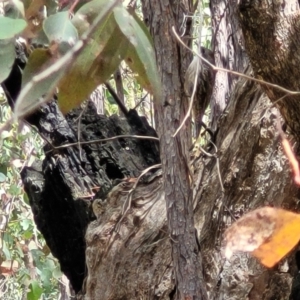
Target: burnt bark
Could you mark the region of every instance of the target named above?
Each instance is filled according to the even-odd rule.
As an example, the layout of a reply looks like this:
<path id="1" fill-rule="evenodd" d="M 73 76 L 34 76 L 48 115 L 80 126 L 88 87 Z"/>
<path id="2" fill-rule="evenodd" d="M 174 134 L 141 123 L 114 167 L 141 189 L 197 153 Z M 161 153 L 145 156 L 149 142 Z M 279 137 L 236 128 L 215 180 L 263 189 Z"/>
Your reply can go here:
<path id="1" fill-rule="evenodd" d="M 91 202 L 96 198 L 105 198 L 107 194 L 115 184 L 114 180 L 139 176 L 144 169 L 159 162 L 158 142 L 154 140 L 130 139 L 123 138 L 105 142 L 79 145 L 78 142 L 85 142 L 123 135 L 140 135 L 156 137 L 156 133 L 148 124 L 145 118 L 139 117 L 135 110 L 129 110 L 126 119 L 115 116 L 107 117 L 98 115 L 93 102 L 88 102 L 83 110 L 79 108 L 72 111 L 65 117 L 60 113 L 55 99 L 48 104 L 43 105 L 38 111 L 26 118 L 27 122 L 35 126 L 46 142 L 44 149 L 46 157 L 42 163 L 36 162 L 33 166 L 24 168 L 21 174 L 25 189 L 28 195 L 37 226 L 44 236 L 46 241 L 54 256 L 58 258 L 62 270 L 68 277 L 75 291 L 80 292 L 86 274 L 85 249 L 85 233 L 87 226 L 95 217 L 91 208 Z M 12 107 L 21 87 L 21 70 L 25 65 L 23 58 L 17 53 L 16 61 L 10 75 L 3 84 L 6 95 Z"/>

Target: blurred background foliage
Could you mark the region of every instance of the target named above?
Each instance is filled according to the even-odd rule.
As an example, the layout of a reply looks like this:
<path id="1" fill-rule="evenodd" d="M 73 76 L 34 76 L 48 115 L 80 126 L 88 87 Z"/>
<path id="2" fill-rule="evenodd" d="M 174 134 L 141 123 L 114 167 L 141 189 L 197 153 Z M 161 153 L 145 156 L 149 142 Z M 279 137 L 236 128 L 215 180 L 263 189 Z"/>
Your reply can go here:
<path id="1" fill-rule="evenodd" d="M 40 299 L 59 299 L 59 282 L 63 280 L 57 260 L 51 254 L 42 236 L 36 228 L 26 194 L 24 192 L 20 176 L 20 172 L 25 165 L 31 165 L 34 160 L 43 158 L 43 154 L 42 150 L 43 142 L 38 133 L 21 122 L 20 124 L 11 124 L 6 130 L 2 131 L 0 138 L 0 231 L 0 299 L 8 300 L 21 299 L 35 300 Z M 3 93 L 0 93 L 0 123 L 3 124 L 11 117 L 11 110 L 6 101 Z"/>

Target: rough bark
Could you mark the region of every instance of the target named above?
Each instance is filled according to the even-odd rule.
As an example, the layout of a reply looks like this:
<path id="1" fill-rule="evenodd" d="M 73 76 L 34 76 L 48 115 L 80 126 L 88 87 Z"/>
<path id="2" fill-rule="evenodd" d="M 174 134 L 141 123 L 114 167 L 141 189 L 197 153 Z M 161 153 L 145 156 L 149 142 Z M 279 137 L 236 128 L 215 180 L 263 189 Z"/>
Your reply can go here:
<path id="1" fill-rule="evenodd" d="M 154 99 L 160 139 L 160 152 L 162 165 L 165 199 L 167 208 L 168 230 L 172 247 L 172 257 L 175 279 L 176 290 L 174 299 L 207 299 L 206 288 L 203 281 L 202 266 L 202 260 L 196 236 L 193 215 L 193 208 L 191 182 L 191 175 L 189 163 L 190 127 L 186 126 L 175 137 L 173 136 L 186 115 L 188 100 L 184 93 L 184 74 L 190 61 L 186 61 L 189 55 L 186 49 L 180 48 L 172 31 L 172 26 L 178 33 L 182 27 L 185 31 L 179 33 L 185 37 L 191 36 L 191 20 L 183 25 L 183 17 L 192 11 L 192 1 L 170 1 L 152 0 L 142 2 L 144 15 L 153 37 L 157 60 L 163 88 L 162 99 Z"/>
<path id="2" fill-rule="evenodd" d="M 289 167 L 283 155 L 276 131 L 276 127 L 280 118 L 279 112 L 273 107 L 258 85 L 243 79 L 239 79 L 226 93 L 230 95 L 225 114 L 219 119 L 217 141 L 218 155 L 220 163 L 220 173 L 225 189 L 224 193 L 221 192 L 216 161 L 207 158 L 202 161 L 204 169 L 198 180 L 199 184 L 196 199 L 195 222 L 201 229 L 201 245 L 204 255 L 204 269 L 208 270 L 205 277 L 208 288 L 210 299 L 288 299 L 295 268 L 291 258 L 271 270 L 267 270 L 259 265 L 256 260 L 244 254 L 235 255 L 229 262 L 222 257 L 222 233 L 227 226 L 247 211 L 263 205 L 281 206 L 294 210 L 298 209 L 297 190 L 290 177 Z M 282 65 L 279 53 L 275 51 L 276 46 L 275 39 L 276 33 L 272 27 L 264 26 L 263 15 L 257 13 L 267 7 L 268 13 L 265 17 L 275 20 L 275 16 L 271 16 L 270 7 L 261 1 L 241 1 L 243 17 L 247 16 L 247 23 L 255 22 L 252 28 L 248 23 L 247 31 L 242 25 L 246 41 L 245 49 L 240 36 L 241 32 L 238 21 L 238 11 L 234 1 L 228 1 L 224 2 L 212 1 L 215 6 L 214 11 L 215 25 L 218 21 L 219 26 L 214 27 L 214 36 L 224 38 L 223 49 L 227 49 L 227 55 L 223 56 L 223 61 L 230 62 L 229 48 L 233 57 L 232 70 L 240 70 L 247 62 L 244 49 L 248 52 L 251 60 L 258 64 L 253 69 L 266 71 L 264 79 L 287 87 L 284 80 L 277 80 L 281 71 L 277 69 Z M 280 107 L 281 111 L 293 130 L 297 130 L 298 122 L 293 115 L 298 108 L 295 102 L 291 102 L 291 107 L 285 105 Z M 223 53 L 220 49 L 221 45 L 215 44 L 215 56 Z M 257 5 L 251 16 L 248 10 L 248 6 Z M 252 37 L 252 43 L 255 43 L 256 51 L 252 50 L 248 35 Z M 266 89 L 268 95 L 273 102 L 271 89 Z M 247 74 L 252 75 L 251 69 L 247 67 Z M 273 47 L 269 47 L 267 40 L 273 43 Z M 273 65 L 278 59 L 279 65 Z M 249 32 L 250 26 L 254 33 Z M 223 66 L 218 63 L 216 58 L 217 66 Z M 223 5 L 225 11 L 220 10 Z M 246 23 L 243 18 L 242 24 Z M 226 22 L 222 25 L 224 18 Z M 290 43 L 286 41 L 285 46 Z M 271 38 L 270 33 L 274 34 Z"/>
<path id="3" fill-rule="evenodd" d="M 256 77 L 283 87 L 292 91 L 299 91 L 299 79 L 300 71 L 298 67 L 300 60 L 300 46 L 299 32 L 300 28 L 299 5 L 298 0 L 286 0 L 268 1 L 240 1 L 239 10 L 239 14 L 245 39 L 246 48 Z M 265 85 L 264 88 L 271 101 L 276 103 L 289 126 L 294 134 L 298 135 L 299 131 L 300 117 L 299 95 L 291 96 L 283 92 Z"/>

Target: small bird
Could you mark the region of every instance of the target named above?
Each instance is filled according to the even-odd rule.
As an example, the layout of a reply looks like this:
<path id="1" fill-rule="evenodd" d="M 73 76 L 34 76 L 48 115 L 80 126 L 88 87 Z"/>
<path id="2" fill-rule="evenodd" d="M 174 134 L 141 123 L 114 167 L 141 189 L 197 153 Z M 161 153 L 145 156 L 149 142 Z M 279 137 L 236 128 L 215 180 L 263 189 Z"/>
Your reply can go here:
<path id="1" fill-rule="evenodd" d="M 202 123 L 202 119 L 206 109 L 210 103 L 212 93 L 215 79 L 215 74 L 213 70 L 203 61 L 197 56 L 195 56 L 188 68 L 186 72 L 184 88 L 187 95 L 191 97 L 194 88 L 196 73 L 198 68 L 199 71 L 193 108 L 193 114 L 195 125 L 196 139 L 199 135 L 201 130 Z M 201 47 L 201 56 L 203 57 L 211 63 L 214 64 L 214 55 L 212 51 L 204 47 Z M 197 68 L 198 63 L 199 65 Z"/>

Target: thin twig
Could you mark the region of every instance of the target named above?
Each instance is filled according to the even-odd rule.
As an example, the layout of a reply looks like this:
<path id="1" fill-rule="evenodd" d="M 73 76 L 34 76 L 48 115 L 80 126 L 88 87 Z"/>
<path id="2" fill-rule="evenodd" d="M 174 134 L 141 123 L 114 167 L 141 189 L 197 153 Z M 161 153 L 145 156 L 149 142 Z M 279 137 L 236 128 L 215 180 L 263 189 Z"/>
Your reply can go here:
<path id="1" fill-rule="evenodd" d="M 219 67 L 217 67 L 211 63 L 206 59 L 195 51 L 193 50 L 185 44 L 184 43 L 176 32 L 174 26 L 172 26 L 172 30 L 176 38 L 186 49 L 190 50 L 193 54 L 197 56 L 202 60 L 215 71 L 221 71 L 235 75 L 258 83 L 272 87 L 288 94 L 293 95 L 300 95 L 300 91 L 293 91 L 285 88 L 276 84 L 275 84 L 246 75 L 245 74 Z"/>
<path id="2" fill-rule="evenodd" d="M 176 136 L 183 126 L 188 118 L 190 117 L 191 111 L 193 107 L 196 91 L 197 87 L 197 83 L 199 75 L 200 60 L 197 64 L 197 69 L 194 82 L 193 90 L 189 105 L 187 113 L 186 113 L 184 118 L 180 125 L 174 134 L 173 137 L 177 137 Z"/>
<path id="3" fill-rule="evenodd" d="M 140 101 L 137 103 L 133 109 L 136 110 L 143 101 L 145 100 L 149 93 L 146 93 L 146 95 L 142 97 Z"/>
<path id="4" fill-rule="evenodd" d="M 112 87 L 108 82 L 105 82 L 105 85 L 109 92 L 112 96 L 120 109 L 124 115 L 125 116 L 129 115 L 128 114 L 128 110 L 124 104 L 115 91 Z"/>
<path id="5" fill-rule="evenodd" d="M 157 141 L 159 142 L 159 138 L 148 136 L 127 135 L 118 135 L 120 136 L 116 136 L 108 138 L 94 140 L 81 142 L 71 143 L 55 147 L 56 146 L 53 146 L 53 150 L 51 150 L 45 153 L 46 154 L 54 150 L 66 148 L 76 146 L 83 145 L 94 144 L 98 143 L 107 142 L 122 138 L 144 139 L 148 140 L 152 140 Z"/>
<path id="6" fill-rule="evenodd" d="M 220 166 L 219 159 L 218 155 L 215 155 L 217 166 L 217 168 L 218 176 L 221 188 L 222 193 L 224 194 L 224 192 L 225 192 L 223 183 L 221 174 L 220 170 Z M 215 149 L 216 153 L 218 153 L 218 149 L 216 145 L 211 141 L 210 142 L 213 146 Z"/>
<path id="7" fill-rule="evenodd" d="M 80 113 L 78 118 L 77 133 L 77 139 L 80 143 L 81 133 L 81 121 L 82 117 L 86 110 L 88 106 L 87 104 Z M 82 160 L 82 149 L 81 145 L 78 146 L 79 150 L 79 155 L 81 162 Z"/>

